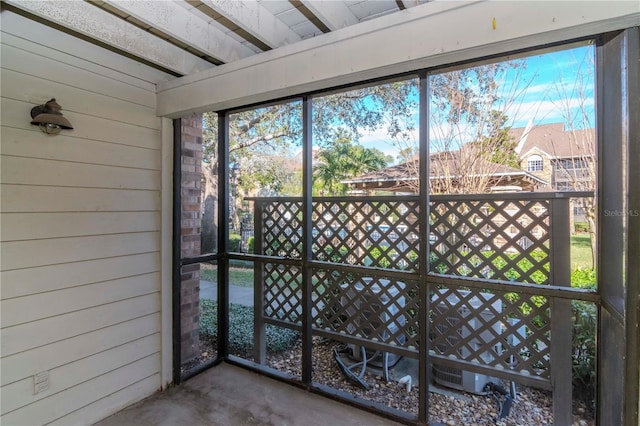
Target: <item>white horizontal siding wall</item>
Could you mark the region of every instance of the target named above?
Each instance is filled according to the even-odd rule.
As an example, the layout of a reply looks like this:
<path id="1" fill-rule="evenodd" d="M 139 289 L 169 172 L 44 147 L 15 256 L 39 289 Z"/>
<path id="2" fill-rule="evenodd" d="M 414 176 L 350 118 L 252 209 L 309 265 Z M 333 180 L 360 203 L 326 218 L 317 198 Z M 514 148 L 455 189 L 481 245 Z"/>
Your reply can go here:
<path id="1" fill-rule="evenodd" d="M 161 308 L 168 295 L 162 293 L 165 267 L 161 266 L 162 226 L 170 225 L 161 213 L 172 205 L 166 203 L 167 170 L 163 174 L 163 161 L 166 165 L 166 124 L 155 115 L 156 99 L 154 82 L 166 79 L 166 75 L 5 10 L 2 15 L 1 80 L 1 189 L 0 396 L 0 423 L 8 425 L 92 423 L 160 389 L 166 381 L 162 348 L 168 342 L 162 328 L 168 314 Z M 30 123 L 30 108 L 55 96 L 75 129 L 56 136 L 47 136 Z M 34 394 L 34 374 L 49 373 L 49 389 Z"/>

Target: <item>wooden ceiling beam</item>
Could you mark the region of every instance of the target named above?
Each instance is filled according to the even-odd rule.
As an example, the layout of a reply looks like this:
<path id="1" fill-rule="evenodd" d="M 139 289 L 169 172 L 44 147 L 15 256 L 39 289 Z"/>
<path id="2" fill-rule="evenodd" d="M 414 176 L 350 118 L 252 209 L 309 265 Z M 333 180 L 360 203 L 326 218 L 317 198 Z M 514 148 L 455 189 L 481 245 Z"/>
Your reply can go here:
<path id="1" fill-rule="evenodd" d="M 98 3 L 106 4 L 110 8 L 125 14 L 139 22 L 143 22 L 151 27 L 150 31 L 154 32 L 169 39 L 174 39 L 186 45 L 203 56 L 214 58 L 220 62 L 227 63 L 253 55 L 254 53 L 251 49 L 229 36 L 222 30 L 209 23 L 173 2 L 165 1 L 156 1 L 106 0 Z"/>
<path id="2" fill-rule="evenodd" d="M 229 28 L 262 50 L 268 50 L 300 41 L 301 37 L 292 30 L 257 1 L 218 0 L 185 0 L 190 4 L 206 15 L 217 20 L 228 27 L 232 27 L 231 23 L 242 31 L 240 32 L 233 28 Z M 223 22 L 220 17 L 224 18 Z"/>
<path id="3" fill-rule="evenodd" d="M 73 7 L 69 7 L 69 2 L 56 1 L 4 0 L 6 4 L 34 16 L 51 25 L 66 29 L 88 41 L 92 41 L 133 58 L 138 58 L 145 62 L 179 75 L 186 75 L 212 68 L 212 64 L 118 17 L 108 12 L 86 2 L 74 2 Z"/>

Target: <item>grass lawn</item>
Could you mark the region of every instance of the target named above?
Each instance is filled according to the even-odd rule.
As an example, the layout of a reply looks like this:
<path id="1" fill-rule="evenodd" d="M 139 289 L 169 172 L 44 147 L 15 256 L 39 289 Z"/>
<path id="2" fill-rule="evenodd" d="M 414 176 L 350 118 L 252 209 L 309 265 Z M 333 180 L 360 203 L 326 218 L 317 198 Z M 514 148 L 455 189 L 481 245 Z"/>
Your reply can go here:
<path id="1" fill-rule="evenodd" d="M 229 275 L 229 281 L 230 285 L 234 285 L 242 287 L 254 287 L 254 274 L 252 268 L 242 268 L 230 267 Z M 206 281 L 217 282 L 217 267 L 208 265 L 204 265 L 200 272 L 201 279 Z"/>
<path id="2" fill-rule="evenodd" d="M 589 234 L 577 234 L 571 236 L 571 268 L 572 270 L 578 267 L 585 268 L 593 268 L 590 237 Z"/>

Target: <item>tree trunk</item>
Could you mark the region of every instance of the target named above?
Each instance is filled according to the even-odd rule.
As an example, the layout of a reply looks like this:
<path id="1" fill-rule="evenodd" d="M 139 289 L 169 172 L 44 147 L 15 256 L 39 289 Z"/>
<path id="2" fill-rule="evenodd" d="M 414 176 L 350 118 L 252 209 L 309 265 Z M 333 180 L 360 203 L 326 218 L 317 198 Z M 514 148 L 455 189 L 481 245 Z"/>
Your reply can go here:
<path id="1" fill-rule="evenodd" d="M 218 246 L 218 219 L 217 214 L 218 190 L 217 167 L 214 165 L 207 165 L 203 167 L 204 186 L 203 197 L 203 211 L 201 231 L 201 249 L 203 254 L 208 253 L 213 253 L 217 252 Z"/>
<path id="2" fill-rule="evenodd" d="M 597 230 L 595 198 L 582 198 L 581 204 L 586 216 L 589 228 L 589 233 L 591 246 L 592 268 L 596 267 L 597 248 L 596 241 Z"/>
<path id="3" fill-rule="evenodd" d="M 597 251 L 596 232 L 596 222 L 594 214 L 587 214 L 587 218 L 589 225 L 589 231 L 591 247 L 592 262 L 592 266 L 595 270 L 596 264 Z"/>

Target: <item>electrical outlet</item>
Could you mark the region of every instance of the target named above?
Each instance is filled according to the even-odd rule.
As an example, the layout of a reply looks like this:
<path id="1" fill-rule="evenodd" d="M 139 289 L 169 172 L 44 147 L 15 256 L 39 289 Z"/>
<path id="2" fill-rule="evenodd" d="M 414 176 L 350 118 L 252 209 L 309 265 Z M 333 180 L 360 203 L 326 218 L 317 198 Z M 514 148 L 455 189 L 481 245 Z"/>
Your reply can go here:
<path id="1" fill-rule="evenodd" d="M 33 376 L 34 380 L 34 395 L 44 391 L 49 388 L 49 374 L 48 370 L 43 372 L 37 373 Z"/>

